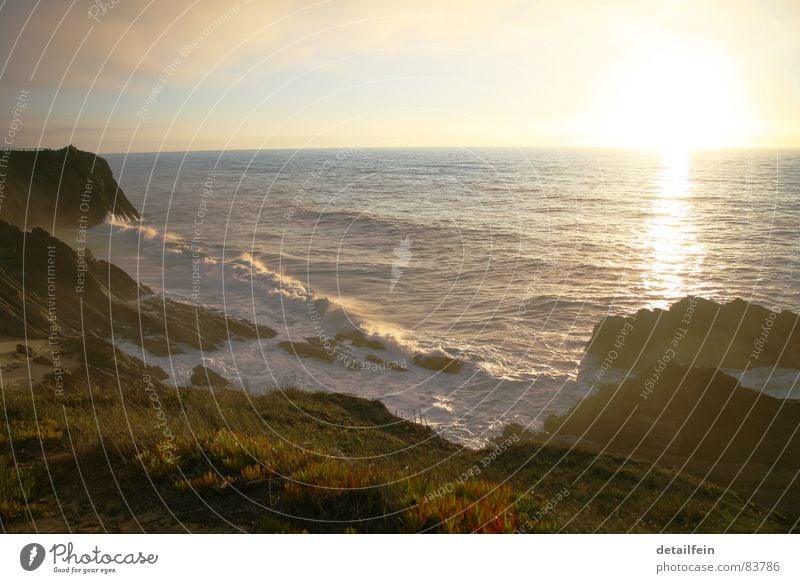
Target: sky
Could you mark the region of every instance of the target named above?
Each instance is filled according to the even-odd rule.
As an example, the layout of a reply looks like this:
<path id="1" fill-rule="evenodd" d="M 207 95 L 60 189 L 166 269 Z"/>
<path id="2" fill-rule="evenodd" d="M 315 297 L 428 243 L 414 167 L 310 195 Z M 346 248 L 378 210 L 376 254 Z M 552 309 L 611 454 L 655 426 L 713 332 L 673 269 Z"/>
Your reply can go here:
<path id="1" fill-rule="evenodd" d="M 129 0 L 0 0 L 0 129 L 7 147 L 60 147 L 71 143 L 85 150 L 103 152 L 170 151 L 269 148 L 444 146 L 610 146 L 652 148 L 691 147 L 800 146 L 800 3 L 795 0 L 710 0 L 646 2 L 638 0 L 385 1 L 179 0 L 164 2 Z"/>

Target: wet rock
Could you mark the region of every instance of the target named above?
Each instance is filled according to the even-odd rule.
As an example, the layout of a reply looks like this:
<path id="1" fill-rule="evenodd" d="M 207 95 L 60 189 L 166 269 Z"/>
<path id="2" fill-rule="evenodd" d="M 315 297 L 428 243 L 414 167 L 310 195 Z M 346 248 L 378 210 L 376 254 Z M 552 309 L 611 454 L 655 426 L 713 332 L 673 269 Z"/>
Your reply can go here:
<path id="1" fill-rule="evenodd" d="M 423 368 L 453 374 L 459 373 L 462 367 L 462 361 L 448 356 L 438 355 L 414 355 L 413 360 L 414 364 Z"/>
<path id="2" fill-rule="evenodd" d="M 304 342 L 282 341 L 278 343 L 279 348 L 284 350 L 299 357 L 309 358 L 313 358 L 330 363 L 334 362 L 336 358 L 335 350 L 331 348 L 326 348 L 321 342 Z"/>
<path id="3" fill-rule="evenodd" d="M 217 350 L 230 340 L 243 340 L 274 337 L 276 333 L 268 327 L 228 316 L 218 311 L 157 296 L 148 287 L 140 285 L 122 270 L 106 262 L 94 259 L 88 251 L 82 255 L 41 229 L 36 228 L 28 234 L 15 227 L 0 221 L 0 240 L 4 241 L 0 253 L 0 308 L 4 316 L 0 321 L 0 333 L 14 337 L 49 338 L 55 332 L 56 336 L 80 337 L 90 332 L 102 338 L 122 338 L 145 348 L 156 356 L 180 353 L 182 344 L 197 350 Z"/>
<path id="4" fill-rule="evenodd" d="M 399 372 L 406 372 L 409 370 L 407 368 L 403 367 L 401 363 L 396 361 L 386 361 L 374 355 L 366 355 L 366 360 L 371 363 L 375 364 L 378 370 L 391 370 Z"/>
<path id="5" fill-rule="evenodd" d="M 385 350 L 385 346 L 379 341 L 375 339 L 367 337 L 362 331 L 357 329 L 347 333 L 340 333 L 335 336 L 335 341 L 342 342 L 348 339 L 354 347 L 362 347 L 374 350 Z"/>

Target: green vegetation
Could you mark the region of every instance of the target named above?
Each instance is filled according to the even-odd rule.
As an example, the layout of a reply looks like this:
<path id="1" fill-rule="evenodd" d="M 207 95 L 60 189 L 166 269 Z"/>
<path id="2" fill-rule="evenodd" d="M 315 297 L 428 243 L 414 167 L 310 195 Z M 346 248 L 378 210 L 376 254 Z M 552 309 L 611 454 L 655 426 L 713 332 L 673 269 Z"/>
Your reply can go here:
<path id="1" fill-rule="evenodd" d="M 465 450 L 439 437 L 429 428 L 396 418 L 381 403 L 344 395 L 285 391 L 256 396 L 233 390 L 170 389 L 154 380 L 129 360 L 124 368 L 114 372 L 94 368 L 67 376 L 63 396 L 56 395 L 52 381 L 44 381 L 32 391 L 5 391 L 0 464 L 0 518 L 5 531 L 61 532 L 70 528 L 74 532 L 344 532 L 623 532 L 750 531 L 786 532 L 791 526 L 717 487 L 645 463 L 537 443 L 510 430 L 484 451 Z M 98 343 L 92 347 L 91 361 L 111 357 L 109 346 Z"/>
<path id="2" fill-rule="evenodd" d="M 26 468 L 19 468 L 14 466 L 8 456 L 0 455 L 0 518 L 4 521 L 25 515 L 27 508 L 33 512 L 38 510 L 33 502 L 33 497 L 38 488 L 39 483 L 33 470 Z"/>

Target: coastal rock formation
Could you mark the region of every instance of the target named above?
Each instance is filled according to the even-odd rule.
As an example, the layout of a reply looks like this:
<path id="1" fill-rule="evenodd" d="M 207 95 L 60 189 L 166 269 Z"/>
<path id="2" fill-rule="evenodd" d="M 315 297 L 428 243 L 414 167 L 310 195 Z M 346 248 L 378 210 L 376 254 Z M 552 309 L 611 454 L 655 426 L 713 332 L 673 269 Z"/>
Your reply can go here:
<path id="1" fill-rule="evenodd" d="M 0 221 L 0 238 L 5 242 L 0 252 L 0 308 L 4 315 L 0 323 L 0 333 L 17 338 L 73 337 L 91 335 L 101 338 L 125 339 L 145 348 L 154 355 L 161 356 L 182 351 L 183 345 L 196 349 L 218 350 L 226 341 L 273 337 L 276 333 L 268 327 L 229 317 L 217 311 L 160 297 L 145 286 L 140 285 L 122 270 L 107 262 L 93 258 L 88 250 L 80 253 L 37 227 L 30 233 L 22 232 L 16 227 Z"/>
<path id="2" fill-rule="evenodd" d="M 423 354 L 416 354 L 412 360 L 418 366 L 435 371 L 453 374 L 457 374 L 461 371 L 462 363 L 460 360 L 445 355 Z"/>
<path id="3" fill-rule="evenodd" d="M 792 521 L 800 517 L 800 488 L 794 479 L 800 468 L 800 401 L 773 397 L 739 385 L 738 381 L 720 370 L 725 367 L 737 369 L 759 366 L 800 367 L 800 339 L 796 330 L 797 315 L 787 311 L 777 312 L 738 299 L 723 305 L 701 298 L 685 298 L 667 310 L 641 310 L 633 317 L 607 317 L 596 326 L 587 351 L 598 360 L 594 381 L 599 390 L 580 401 L 569 413 L 547 418 L 541 438 L 593 450 L 612 453 L 677 468 L 754 498 L 765 507 L 774 507 Z M 604 382 L 604 373 L 611 365 L 629 372 L 621 382 Z"/>
<path id="4" fill-rule="evenodd" d="M 309 337 L 306 342 L 288 341 L 282 341 L 278 343 L 278 347 L 285 351 L 298 357 L 313 358 L 329 363 L 333 363 L 336 359 L 336 352 L 333 346 L 326 348 L 322 342 L 315 338 Z"/>
<path id="5" fill-rule="evenodd" d="M 340 333 L 335 336 L 335 340 L 338 342 L 350 341 L 351 345 L 355 347 L 363 347 L 375 350 L 385 350 L 383 343 L 376 339 L 367 337 L 363 331 L 355 329 L 347 333 Z"/>
<path id="6" fill-rule="evenodd" d="M 667 310 L 639 310 L 635 316 L 608 316 L 596 325 L 586 352 L 595 357 L 602 368 L 612 367 L 639 370 L 676 363 L 692 366 L 705 366 L 717 368 L 736 368 L 772 366 L 800 369 L 800 328 L 798 324 L 798 315 L 788 311 L 776 311 L 739 299 L 723 304 L 700 298 L 687 297 L 674 304 Z"/>
<path id="7" fill-rule="evenodd" d="M 139 214 L 117 183 L 107 162 L 95 154 L 79 150 L 72 145 L 58 150 L 10 151 L 4 161 L 5 170 L 2 206 L 0 208 L 0 220 L 27 229 L 37 226 L 50 230 L 54 228 L 87 228 L 103 222 L 109 214 L 124 220 L 137 219 Z"/>

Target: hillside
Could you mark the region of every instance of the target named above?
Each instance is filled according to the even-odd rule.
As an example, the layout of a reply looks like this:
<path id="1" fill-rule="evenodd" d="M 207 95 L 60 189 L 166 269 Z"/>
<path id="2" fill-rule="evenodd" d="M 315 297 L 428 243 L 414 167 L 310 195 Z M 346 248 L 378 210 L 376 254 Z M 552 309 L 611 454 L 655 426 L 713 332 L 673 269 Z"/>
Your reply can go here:
<path id="1" fill-rule="evenodd" d="M 487 532 L 757 532 L 786 532 L 792 525 L 718 486 L 646 463 L 615 456 L 526 441 L 510 432 L 482 451 L 463 449 L 438 437 L 432 429 L 391 416 L 382 404 L 346 395 L 311 393 L 289 390 L 253 396 L 234 390 L 173 389 L 162 384 L 133 360 L 99 339 L 82 346 L 71 346 L 79 361 L 93 363 L 69 374 L 60 396 L 51 378 L 28 390 L 5 391 L 5 412 L 11 424 L 0 433 L 0 514 L 4 532 Z"/>

